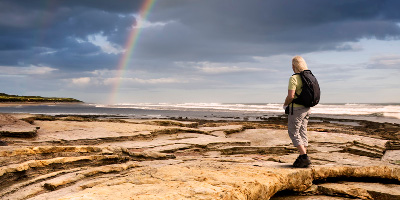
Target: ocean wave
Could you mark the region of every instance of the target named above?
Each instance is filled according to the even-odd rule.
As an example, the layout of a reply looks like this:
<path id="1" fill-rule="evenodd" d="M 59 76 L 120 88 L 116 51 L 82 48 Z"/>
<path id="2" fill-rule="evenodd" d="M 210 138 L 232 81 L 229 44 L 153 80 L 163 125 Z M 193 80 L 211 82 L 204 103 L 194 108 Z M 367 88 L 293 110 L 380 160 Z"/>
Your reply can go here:
<path id="1" fill-rule="evenodd" d="M 370 116 L 379 117 L 383 117 L 386 115 L 382 112 L 376 112 L 378 113 L 373 113 L 369 114 Z"/>
<path id="2" fill-rule="evenodd" d="M 247 111 L 268 112 L 279 111 L 282 107 L 278 104 L 233 104 L 211 103 L 183 103 L 181 104 L 138 104 L 114 105 L 113 107 L 129 108 L 144 109 L 159 109 L 166 110 L 170 109 L 177 110 L 185 109 L 190 110 L 210 110 L 243 111 Z"/>
<path id="3" fill-rule="evenodd" d="M 127 103 L 125 104 L 108 105 L 100 104 L 96 104 L 96 107 L 125 108 L 147 110 L 171 110 L 194 111 L 210 111 L 243 112 L 266 113 L 283 113 L 282 104 L 275 103 L 257 104 L 233 103 L 137 103 L 131 104 Z M 374 104 L 349 104 L 320 104 L 312 108 L 312 113 L 317 114 L 340 115 L 353 115 L 377 117 L 387 117 L 400 119 L 400 105 Z"/>

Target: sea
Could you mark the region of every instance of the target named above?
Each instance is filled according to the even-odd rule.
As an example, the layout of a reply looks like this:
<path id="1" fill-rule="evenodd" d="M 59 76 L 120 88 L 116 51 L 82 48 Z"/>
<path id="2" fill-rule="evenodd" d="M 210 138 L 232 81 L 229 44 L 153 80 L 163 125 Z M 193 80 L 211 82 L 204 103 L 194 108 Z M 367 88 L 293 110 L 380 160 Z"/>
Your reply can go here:
<path id="1" fill-rule="evenodd" d="M 0 113 L 25 113 L 51 115 L 89 115 L 112 118 L 160 119 L 196 119 L 219 120 L 246 121 L 261 121 L 267 118 L 281 116 L 285 114 L 281 104 L 273 103 L 143 103 L 121 104 L 112 105 L 87 103 L 79 104 L 55 104 L 49 105 L 20 105 L 16 106 L 0 107 Z M 400 103 L 398 104 L 319 104 L 312 108 L 312 113 L 311 118 L 325 118 L 334 119 L 363 120 L 400 124 Z"/>

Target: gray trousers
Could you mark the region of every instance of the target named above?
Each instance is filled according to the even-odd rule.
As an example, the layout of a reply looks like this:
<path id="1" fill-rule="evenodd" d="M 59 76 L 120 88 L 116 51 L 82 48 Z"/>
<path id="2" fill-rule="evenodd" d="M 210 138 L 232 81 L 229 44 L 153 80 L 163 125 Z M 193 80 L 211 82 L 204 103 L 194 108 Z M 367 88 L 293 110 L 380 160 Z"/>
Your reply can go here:
<path id="1" fill-rule="evenodd" d="M 291 114 L 292 110 L 290 107 L 290 112 L 288 116 L 288 132 L 289 136 L 291 139 L 294 146 L 296 147 L 300 145 L 308 146 L 307 129 L 308 120 L 311 113 L 311 109 L 310 108 L 302 107 L 294 107 L 293 110 L 293 115 Z"/>

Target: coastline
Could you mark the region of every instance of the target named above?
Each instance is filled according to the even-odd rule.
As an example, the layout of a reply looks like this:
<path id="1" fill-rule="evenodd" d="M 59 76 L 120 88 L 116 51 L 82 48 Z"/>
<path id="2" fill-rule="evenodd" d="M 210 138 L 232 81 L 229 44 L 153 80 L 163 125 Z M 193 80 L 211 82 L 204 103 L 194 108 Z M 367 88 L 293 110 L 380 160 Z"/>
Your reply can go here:
<path id="1" fill-rule="evenodd" d="M 90 114 L 95 115 L 103 115 L 118 116 L 132 118 L 169 118 L 173 117 L 177 118 L 202 119 L 212 119 L 216 120 L 221 119 L 244 120 L 254 121 L 273 116 L 283 115 L 283 111 L 280 104 L 271 104 L 267 103 L 261 104 L 232 104 L 210 103 L 187 103 L 183 104 L 167 103 L 152 104 L 146 103 L 108 105 L 76 102 L 30 102 L 22 103 L 16 102 L 0 103 L 0 113 L 34 113 L 48 115 L 56 115 L 60 114 L 69 115 L 78 115 L 76 114 L 86 115 Z M 383 104 L 366 105 L 362 104 L 321 104 L 312 108 L 312 113 L 311 117 L 343 119 L 350 120 L 367 120 L 377 122 L 384 122 L 400 124 L 400 105 L 394 104 L 393 105 Z"/>
<path id="2" fill-rule="evenodd" d="M 291 168 L 291 164 L 298 155 L 287 134 L 285 116 L 272 117 L 263 121 L 243 121 L 187 119 L 150 119 L 116 118 L 100 116 L 43 116 L 45 115 L 24 114 L 0 114 L 1 140 L 7 142 L 9 146 L 0 146 L 0 192 L 0 198 L 11 199 L 31 198 L 38 199 L 105 199 L 130 199 L 133 195 L 139 199 L 201 199 L 215 199 L 228 200 L 251 194 L 255 199 L 272 197 L 280 190 L 279 196 L 288 197 L 285 191 L 289 190 L 299 192 L 291 195 L 323 196 L 334 193 L 338 196 L 350 196 L 354 198 L 367 198 L 374 199 L 374 194 L 383 194 L 397 199 L 400 186 L 400 159 L 397 155 L 400 150 L 398 134 L 400 126 L 394 124 L 360 121 L 356 124 L 345 121 L 337 121 L 333 123 L 322 118 L 309 123 L 309 135 L 310 141 L 309 154 L 313 163 L 312 168 L 302 169 Z M 377 183 L 364 182 L 356 177 L 376 179 Z M 344 181 L 344 183 L 330 182 L 331 179 Z M 365 193 L 354 193 L 356 189 Z M 122 193 L 115 193 L 115 191 L 127 191 Z"/>
<path id="3" fill-rule="evenodd" d="M 7 107 L 24 106 L 32 106 L 49 105 L 72 105 L 85 104 L 82 102 L 0 102 L 0 107 Z"/>

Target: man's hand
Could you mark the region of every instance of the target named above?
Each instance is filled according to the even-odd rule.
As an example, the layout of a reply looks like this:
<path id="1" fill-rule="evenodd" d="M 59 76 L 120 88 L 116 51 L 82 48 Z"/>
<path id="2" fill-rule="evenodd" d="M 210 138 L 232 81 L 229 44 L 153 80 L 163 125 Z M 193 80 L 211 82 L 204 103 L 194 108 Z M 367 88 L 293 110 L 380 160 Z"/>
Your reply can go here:
<path id="1" fill-rule="evenodd" d="M 293 101 L 295 94 L 295 90 L 288 90 L 288 94 L 285 100 L 284 105 L 288 105 Z"/>

